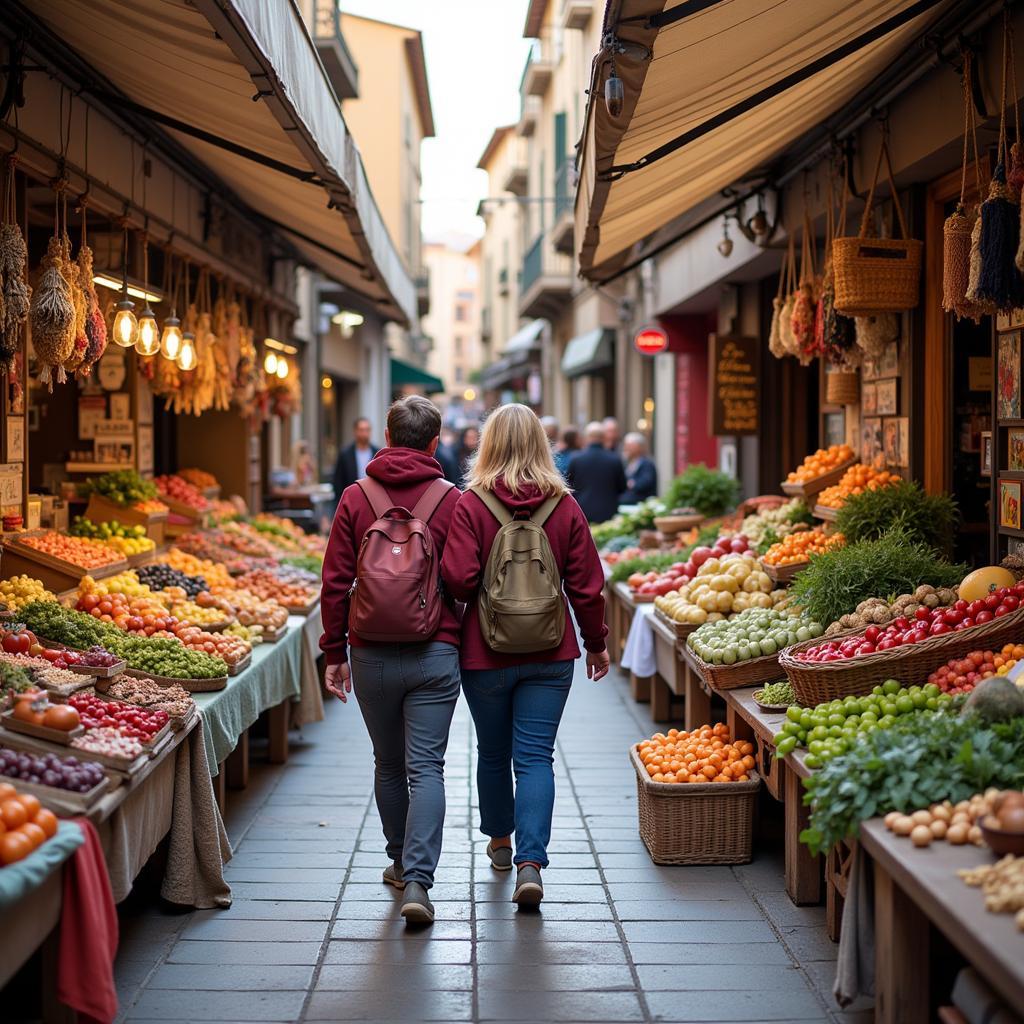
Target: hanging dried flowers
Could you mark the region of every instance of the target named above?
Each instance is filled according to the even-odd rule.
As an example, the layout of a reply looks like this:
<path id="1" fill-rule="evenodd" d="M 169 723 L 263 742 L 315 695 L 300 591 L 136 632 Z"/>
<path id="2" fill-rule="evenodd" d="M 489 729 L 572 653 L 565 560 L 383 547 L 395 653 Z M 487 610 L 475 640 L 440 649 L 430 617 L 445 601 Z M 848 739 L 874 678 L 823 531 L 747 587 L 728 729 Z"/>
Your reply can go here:
<path id="1" fill-rule="evenodd" d="M 783 256 L 783 262 L 780 268 L 778 289 L 776 295 L 773 299 L 773 310 L 769 334 L 769 349 L 772 355 L 780 359 L 787 354 L 781 336 L 781 315 L 785 300 L 784 294 L 788 272 L 788 253 Z"/>
<path id="2" fill-rule="evenodd" d="M 28 317 L 32 292 L 27 283 L 27 247 L 16 219 L 14 180 L 17 159 L 13 154 L 8 158 L 0 235 L 0 373 L 6 375 L 10 373 L 17 355 L 22 349 L 25 323 Z"/>
<path id="3" fill-rule="evenodd" d="M 835 298 L 833 256 L 833 241 L 836 234 L 836 222 L 834 210 L 834 193 L 833 180 L 830 175 L 828 206 L 826 220 L 825 269 L 815 314 L 815 336 L 814 349 L 825 357 L 828 363 L 834 366 L 845 366 L 857 363 L 854 323 L 852 319 L 835 310 Z M 845 233 L 846 195 L 845 175 L 839 221 L 839 234 Z"/>
<path id="4" fill-rule="evenodd" d="M 59 224 L 60 193 L 56 192 L 54 233 L 48 242 L 47 251 L 42 261 L 40 276 L 31 301 L 29 318 L 34 353 L 40 368 L 38 379 L 52 393 L 54 377 L 59 384 L 67 381 L 63 364 L 73 351 L 75 340 L 76 310 L 70 286 L 64 274 L 64 248 Z"/>
<path id="5" fill-rule="evenodd" d="M 800 280 L 794 299 L 791 316 L 791 325 L 794 342 L 797 349 L 796 353 L 801 365 L 808 365 L 814 358 L 814 342 L 815 310 L 817 299 L 815 283 L 814 248 L 813 233 L 805 205 Z"/>
<path id="6" fill-rule="evenodd" d="M 93 253 L 86 240 L 86 197 L 82 196 L 82 237 L 77 261 L 78 265 L 78 279 L 86 301 L 85 323 L 86 347 L 80 363 L 76 369 L 76 375 L 81 379 L 86 379 L 105 351 L 107 342 L 107 328 L 93 280 Z"/>
<path id="7" fill-rule="evenodd" d="M 779 315 L 779 339 L 784 355 L 798 356 L 799 346 L 794 335 L 793 326 L 793 312 L 796 299 L 796 271 L 795 238 L 794 234 L 790 233 L 787 257 L 787 281 L 785 291 L 785 295 Z"/>

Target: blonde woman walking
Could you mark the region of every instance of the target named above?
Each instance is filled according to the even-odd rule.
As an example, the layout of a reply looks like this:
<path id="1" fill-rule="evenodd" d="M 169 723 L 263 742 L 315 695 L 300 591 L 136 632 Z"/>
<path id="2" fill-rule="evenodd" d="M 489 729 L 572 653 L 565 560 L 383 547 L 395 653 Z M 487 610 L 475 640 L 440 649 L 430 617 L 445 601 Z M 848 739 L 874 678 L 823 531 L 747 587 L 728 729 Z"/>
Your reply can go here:
<path id="1" fill-rule="evenodd" d="M 571 606 L 585 647 L 588 678 L 598 680 L 608 672 L 602 570 L 587 520 L 554 465 L 550 445 L 540 421 L 528 407 L 514 403 L 495 410 L 484 424 L 478 450 L 468 469 L 467 488 L 455 508 L 444 551 L 442 574 L 449 593 L 469 604 L 461 630 L 462 682 L 478 734 L 478 783 L 482 832 L 490 838 L 487 851 L 495 870 L 519 869 L 512 899 L 522 907 L 536 907 L 544 897 L 540 871 L 547 866 L 554 798 L 553 754 L 557 731 L 572 681 L 574 663 L 581 653 L 568 611 Z"/>

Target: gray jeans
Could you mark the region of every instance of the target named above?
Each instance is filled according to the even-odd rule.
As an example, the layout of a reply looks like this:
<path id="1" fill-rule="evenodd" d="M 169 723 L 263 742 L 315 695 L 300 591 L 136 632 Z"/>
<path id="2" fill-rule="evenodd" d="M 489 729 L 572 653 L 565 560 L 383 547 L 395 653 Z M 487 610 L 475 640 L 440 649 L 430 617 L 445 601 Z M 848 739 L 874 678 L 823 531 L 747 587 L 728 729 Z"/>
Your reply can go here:
<path id="1" fill-rule="evenodd" d="M 402 865 L 404 878 L 431 887 L 440 855 L 445 814 L 444 759 L 451 721 L 460 691 L 459 651 L 452 643 L 432 642 L 421 644 L 399 644 L 350 648 L 351 673 L 354 691 L 373 744 L 375 760 L 375 797 L 387 844 L 387 855 Z"/>

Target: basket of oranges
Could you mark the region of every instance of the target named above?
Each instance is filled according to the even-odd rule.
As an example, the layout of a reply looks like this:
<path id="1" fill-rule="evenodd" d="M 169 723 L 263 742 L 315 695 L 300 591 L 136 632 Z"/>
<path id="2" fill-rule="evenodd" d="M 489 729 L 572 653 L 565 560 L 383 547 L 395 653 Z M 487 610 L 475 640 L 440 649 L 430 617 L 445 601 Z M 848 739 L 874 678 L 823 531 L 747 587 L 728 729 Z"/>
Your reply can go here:
<path id="1" fill-rule="evenodd" d="M 857 461 L 856 456 L 851 446 L 844 444 L 837 444 L 825 449 L 820 449 L 805 458 L 801 465 L 789 474 L 781 486 L 784 493 L 792 497 L 810 498 L 839 481 L 847 469 Z"/>
<path id="2" fill-rule="evenodd" d="M 632 746 L 630 756 L 637 774 L 639 833 L 653 861 L 659 864 L 737 864 L 751 861 L 753 814 L 761 779 L 755 771 L 754 745 L 746 741 L 731 741 L 728 727 L 721 723 L 698 727 L 689 732 L 672 729 Z"/>

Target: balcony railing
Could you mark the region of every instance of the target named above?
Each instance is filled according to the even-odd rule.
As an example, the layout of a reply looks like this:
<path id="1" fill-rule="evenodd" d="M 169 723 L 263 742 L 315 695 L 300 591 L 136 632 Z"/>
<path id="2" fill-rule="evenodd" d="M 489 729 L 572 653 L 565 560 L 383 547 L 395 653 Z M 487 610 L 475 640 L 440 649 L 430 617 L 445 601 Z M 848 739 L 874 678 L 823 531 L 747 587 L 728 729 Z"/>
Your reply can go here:
<path id="1" fill-rule="evenodd" d="M 571 297 L 571 258 L 555 251 L 547 234 L 541 234 L 528 249 L 523 259 L 519 298 L 519 311 L 521 316 L 537 317 L 554 315 Z"/>
<path id="2" fill-rule="evenodd" d="M 341 33 L 341 21 L 338 0 L 314 0 L 313 25 L 313 40 L 338 99 L 351 99 L 358 97 L 358 69 Z"/>
<path id="3" fill-rule="evenodd" d="M 430 310 L 430 276 L 428 268 L 422 268 L 415 278 L 415 282 L 418 312 L 420 316 L 426 316 Z"/>
<path id="4" fill-rule="evenodd" d="M 552 81 L 554 66 L 551 42 L 544 37 L 533 41 L 524 69 L 520 85 L 521 96 L 543 96 Z"/>
<path id="5" fill-rule="evenodd" d="M 575 191 L 573 180 L 574 165 L 571 159 L 567 158 L 562 161 L 556 172 L 555 181 L 555 192 L 554 215 L 556 222 L 566 213 L 572 211 L 574 205 Z"/>
<path id="6" fill-rule="evenodd" d="M 509 273 L 507 267 L 501 267 L 498 273 L 498 291 L 501 296 L 507 296 L 509 293 Z"/>

